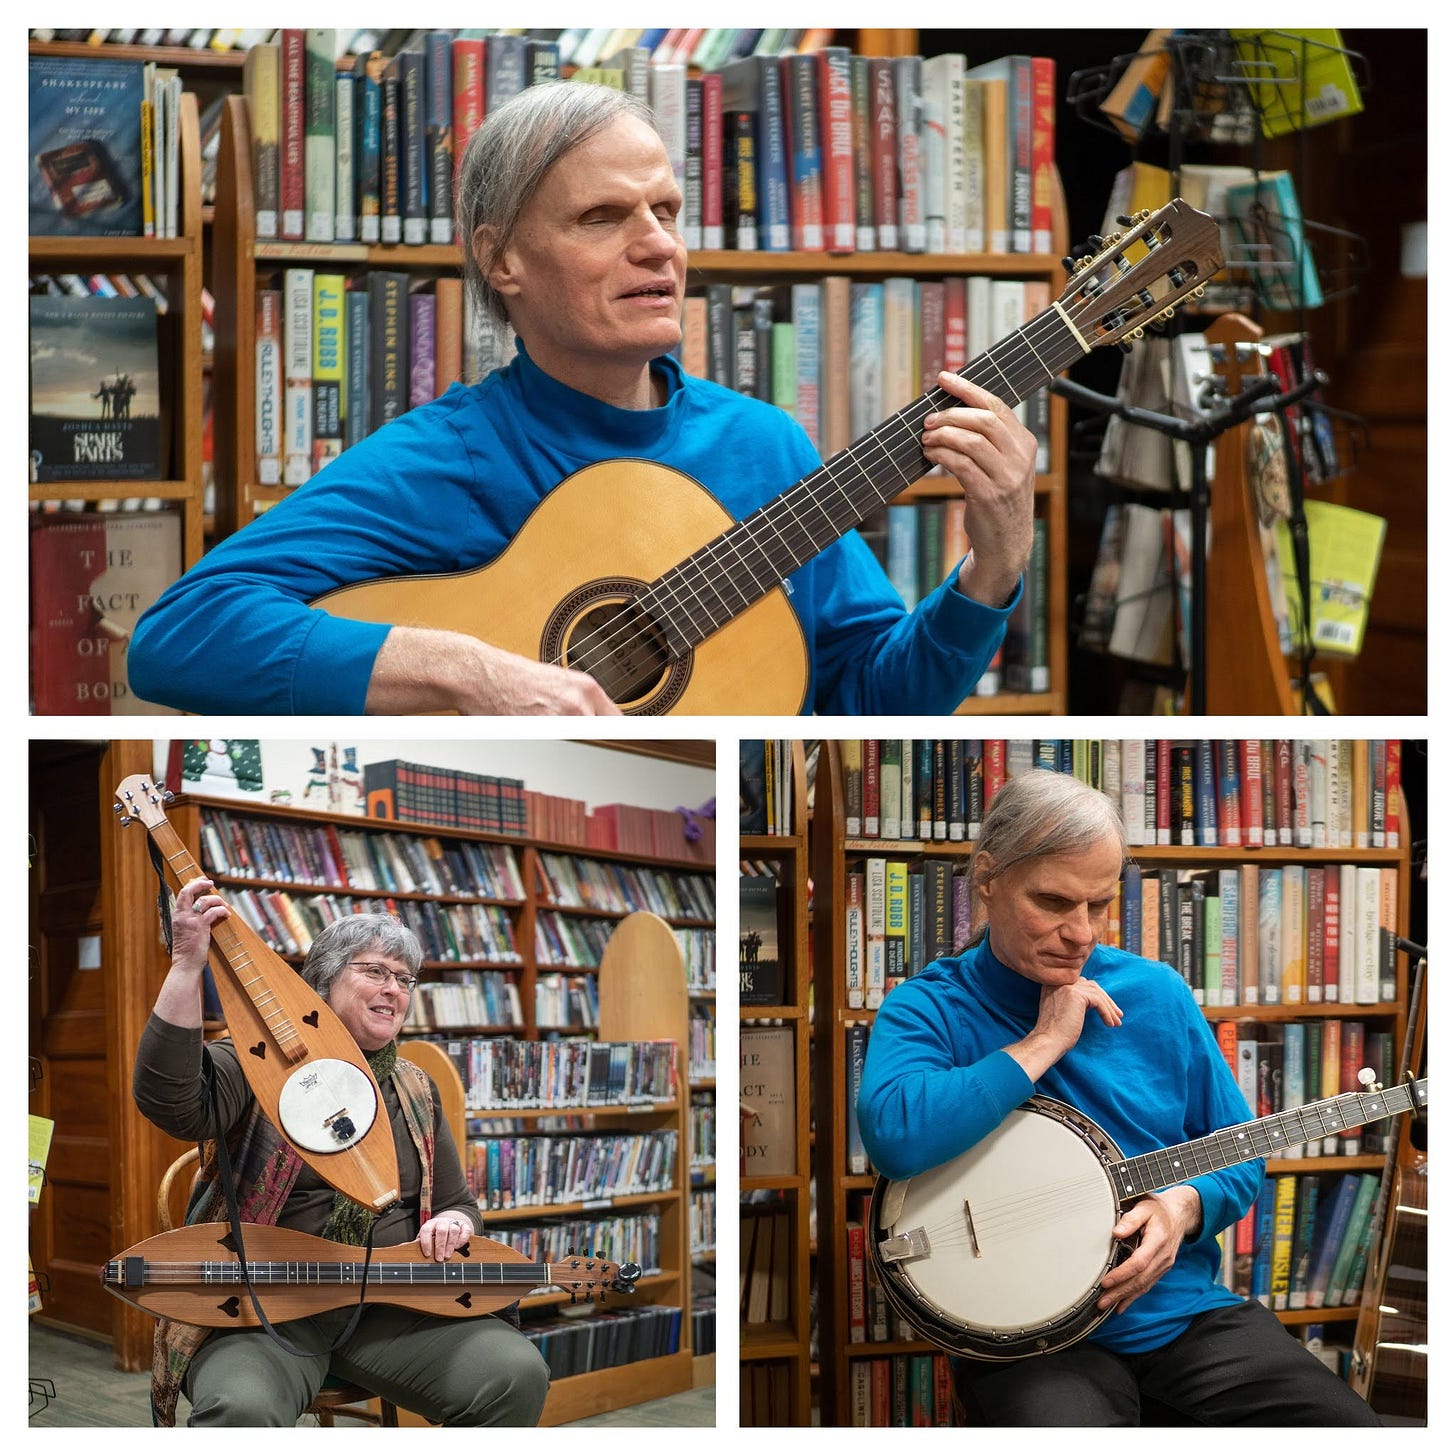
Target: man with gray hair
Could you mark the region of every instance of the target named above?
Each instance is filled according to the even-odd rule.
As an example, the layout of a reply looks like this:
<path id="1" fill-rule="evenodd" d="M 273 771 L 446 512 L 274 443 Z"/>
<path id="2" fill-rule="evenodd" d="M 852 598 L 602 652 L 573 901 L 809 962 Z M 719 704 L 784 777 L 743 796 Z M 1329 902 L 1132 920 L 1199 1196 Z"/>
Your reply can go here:
<path id="1" fill-rule="evenodd" d="M 958 956 L 937 961 L 891 992 L 876 1016 L 857 1107 L 864 1144 L 878 1172 L 891 1179 L 911 1178 L 973 1148 L 1034 1093 L 1056 1098 L 1092 1118 L 1128 1157 L 1172 1147 L 1248 1120 L 1251 1113 L 1192 993 L 1174 969 L 1102 944 L 1126 857 L 1125 833 L 1113 800 L 1068 775 L 1033 769 L 999 788 L 985 817 L 971 869 L 985 919 L 980 938 Z M 1265 1164 L 1255 1159 L 1154 1192 L 1123 1208 L 1111 1234 L 1138 1247 L 1103 1277 L 1097 1308 L 1114 1312 L 1080 1341 L 1060 1350 L 1014 1361 L 955 1360 L 957 1389 L 969 1414 L 986 1425 L 1374 1425 L 1371 1409 L 1289 1335 L 1262 1303 L 1240 1299 L 1220 1283 L 1218 1233 L 1243 1216 L 1258 1192 Z"/>
<path id="2" fill-rule="evenodd" d="M 157 1424 L 173 1425 L 179 1390 L 191 1401 L 190 1426 L 293 1426 L 332 1371 L 442 1425 L 536 1425 L 550 1383 L 546 1365 L 536 1348 L 504 1318 L 445 1319 L 383 1304 L 368 1304 L 342 1348 L 331 1351 L 355 1312 L 349 1307 L 283 1323 L 278 1332 L 295 1347 L 320 1352 L 303 1358 L 288 1353 L 264 1330 L 213 1331 L 169 1320 L 158 1321 L 151 1396 Z M 311 943 L 300 973 L 332 1010 L 363 1051 L 380 1090 L 396 1148 L 401 1198 L 372 1224 L 378 1247 L 416 1239 L 425 1257 L 444 1261 L 481 1226 L 433 1080 L 397 1053 L 396 1041 L 423 958 L 416 935 L 388 914 L 350 916 L 328 925 Z M 202 1067 L 202 980 L 213 929 L 231 913 L 205 878 L 182 887 L 174 910 L 172 962 L 142 1036 L 133 1073 L 133 1096 L 141 1112 L 170 1136 L 196 1141 L 213 1138 L 217 1124 Z M 218 1116 L 228 1140 L 241 1219 L 248 1223 L 272 1223 L 342 1243 L 364 1245 L 372 1214 L 332 1188 L 295 1155 L 260 1110 L 244 1078 L 233 1042 L 227 1038 L 210 1043 Z M 214 1144 L 206 1142 L 188 1222 L 226 1218 Z"/>
<path id="3" fill-rule="evenodd" d="M 560 482 L 591 464 L 630 457 L 670 467 L 700 483 L 730 518 L 743 521 L 822 463 L 808 437 L 784 410 L 685 374 L 677 359 L 688 256 L 677 223 L 683 195 L 650 113 L 627 93 L 565 81 L 532 87 L 489 114 L 461 159 L 457 206 L 466 280 L 479 311 L 515 331 L 518 352 L 505 367 L 401 416 L 329 464 L 309 485 L 215 548 L 141 619 L 128 652 L 132 688 L 143 697 L 194 711 L 295 713 L 420 712 L 599 714 L 619 709 L 591 675 L 492 646 L 489 620 L 469 632 L 337 618 L 309 604 L 332 589 L 380 578 L 462 572 L 497 560 L 516 539 L 533 511 Z M 946 467 L 965 490 L 964 523 L 974 550 L 910 612 L 859 535 L 843 534 L 787 578 L 788 598 L 808 652 L 808 707 L 824 712 L 948 712 L 969 693 L 1001 642 L 1032 542 L 1035 440 L 1001 400 L 948 372 L 938 382 L 956 402 L 923 420 L 918 440 L 925 464 Z M 650 527 L 655 501 L 642 499 L 642 530 Z M 582 540 L 592 541 L 593 520 L 580 520 Z"/>

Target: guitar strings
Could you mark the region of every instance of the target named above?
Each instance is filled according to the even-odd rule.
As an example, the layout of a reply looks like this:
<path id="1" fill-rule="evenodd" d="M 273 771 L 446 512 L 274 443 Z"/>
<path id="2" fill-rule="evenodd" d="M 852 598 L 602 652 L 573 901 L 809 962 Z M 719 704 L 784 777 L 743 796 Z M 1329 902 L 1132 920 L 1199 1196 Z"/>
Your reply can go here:
<path id="1" fill-rule="evenodd" d="M 790 560 L 800 564 L 853 526 L 873 505 L 862 507 L 847 495 L 837 473 L 844 464 L 858 469 L 872 487 L 874 483 L 859 452 L 862 447 L 878 448 L 906 486 L 921 477 L 920 423 L 926 412 L 959 406 L 963 402 L 936 388 L 916 400 L 819 468 L 665 574 L 636 602 L 669 613 L 668 627 L 679 625 L 670 615 L 687 602 L 686 620 L 701 632 L 699 641 L 724 624 L 711 614 L 694 622 L 693 604 L 701 602 L 701 586 L 712 586 L 721 603 L 728 605 L 709 573 L 713 567 L 725 581 L 724 548 L 730 548 L 738 565 L 746 567 L 757 590 L 752 597 L 738 586 L 742 609 L 786 574 L 755 537 L 767 526 L 784 542 L 780 524 L 798 526 L 815 548 L 807 556 L 790 549 Z M 1058 371 L 1044 362 L 1036 346 L 1064 338 L 1068 322 L 1110 312 L 1105 302 L 1083 296 L 1066 315 L 1054 306 L 994 345 L 960 372 L 982 388 L 991 388 L 993 372 L 1017 401 Z M 582 670 L 594 673 L 612 653 L 650 644 L 657 634 L 650 622 L 640 625 L 628 617 L 586 634 L 580 641 Z M 819 545 L 797 510 L 799 496 L 823 515 L 835 534 Z M 1009 359 L 1005 369 L 995 355 L 1019 342 L 1038 366 L 1014 382 L 1008 371 L 1017 372 L 1017 362 Z M 838 522 L 816 492 L 827 481 L 845 499 L 853 514 Z M 882 436 L 898 428 L 904 431 L 912 448 L 902 459 L 885 446 Z M 760 581 L 745 557 L 739 542 L 756 547 L 771 575 Z M 695 567 L 701 579 L 695 593 L 687 575 Z M 564 649 L 557 665 L 565 665 Z"/>
<path id="2" fill-rule="evenodd" d="M 813 550 L 820 550 L 863 518 L 867 508 L 848 495 L 840 475 L 856 468 L 872 488 L 879 489 L 864 462 L 876 449 L 899 475 L 902 489 L 925 473 L 918 421 L 931 411 L 964 404 L 938 388 L 924 394 L 785 491 L 658 579 L 636 602 L 671 612 L 687 603 L 686 617 L 693 622 L 692 605 L 702 599 L 686 576 L 695 568 L 703 584 L 713 587 L 721 603 L 728 604 L 709 570 L 716 568 L 718 581 L 731 581 L 722 558 L 727 547 L 758 589 L 752 596 L 733 582 L 742 610 L 787 573 L 754 538 L 769 526 L 787 546 L 781 527 L 796 526 L 814 543 L 798 506 L 800 497 L 828 521 L 835 534 Z M 960 372 L 974 384 L 992 390 L 996 375 L 1017 400 L 1055 373 L 1046 367 L 1036 346 L 1065 337 L 1066 327 L 1056 309 L 1049 309 L 987 350 Z M 642 627 L 630 619 L 616 621 L 585 635 L 578 644 L 581 670 L 593 672 L 613 653 L 650 640 L 655 635 L 650 624 Z M 819 491 L 827 484 L 851 509 L 842 520 L 836 520 Z M 1023 369 L 1009 359 L 1004 368 L 996 353 L 1018 348 L 1018 342 L 1037 366 Z M 744 553 L 744 546 L 755 547 L 771 574 L 761 582 Z M 899 454 L 887 447 L 884 437 L 903 431 Z M 710 613 L 705 620 L 712 625 L 700 640 L 721 625 Z M 556 663 L 565 666 L 564 650 Z"/>

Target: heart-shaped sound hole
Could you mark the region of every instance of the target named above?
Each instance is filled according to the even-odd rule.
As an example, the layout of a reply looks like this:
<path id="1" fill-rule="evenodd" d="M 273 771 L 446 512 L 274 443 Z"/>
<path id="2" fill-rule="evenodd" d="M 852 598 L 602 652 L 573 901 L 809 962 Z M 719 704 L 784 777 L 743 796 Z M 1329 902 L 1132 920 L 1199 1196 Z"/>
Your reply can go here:
<path id="1" fill-rule="evenodd" d="M 239 1296 L 232 1296 L 216 1307 L 230 1318 L 237 1318 L 239 1310 Z"/>
<path id="2" fill-rule="evenodd" d="M 313 1028 L 317 1028 L 319 1023 L 319 1014 L 317 1010 L 314 1010 L 302 1017 L 302 1021 Z"/>
<path id="3" fill-rule="evenodd" d="M 455 1302 L 464 1308 L 468 1309 L 472 1307 L 472 1298 L 470 1292 L 467 1291 L 458 1296 Z"/>
<path id="4" fill-rule="evenodd" d="M 265 1043 L 261 1041 L 259 1043 L 248 1048 L 250 1053 L 261 1060 L 265 1058 Z"/>

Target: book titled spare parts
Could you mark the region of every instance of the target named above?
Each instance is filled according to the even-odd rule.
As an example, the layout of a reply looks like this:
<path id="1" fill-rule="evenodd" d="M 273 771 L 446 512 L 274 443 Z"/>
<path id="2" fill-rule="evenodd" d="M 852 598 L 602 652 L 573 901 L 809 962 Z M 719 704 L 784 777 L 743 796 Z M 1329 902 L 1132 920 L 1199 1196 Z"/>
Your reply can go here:
<path id="1" fill-rule="evenodd" d="M 35 295 L 30 297 L 30 478 L 32 482 L 145 480 L 163 478 L 156 305 L 150 297 L 118 298 Z"/>
<path id="2" fill-rule="evenodd" d="M 135 61 L 32 57 L 29 62 L 29 231 L 32 236 L 139 236 L 143 234 L 142 139 L 143 66 Z"/>

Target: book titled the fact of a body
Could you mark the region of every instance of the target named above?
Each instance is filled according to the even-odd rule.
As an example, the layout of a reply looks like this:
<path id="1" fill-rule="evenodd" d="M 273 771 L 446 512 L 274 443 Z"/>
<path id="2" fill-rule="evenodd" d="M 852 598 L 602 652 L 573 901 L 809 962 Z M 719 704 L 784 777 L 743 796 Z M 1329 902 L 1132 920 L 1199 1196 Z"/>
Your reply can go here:
<path id="1" fill-rule="evenodd" d="M 33 295 L 30 299 L 30 479 L 35 483 L 87 480 L 141 480 L 162 478 L 156 305 L 149 297 L 118 298 Z"/>
<path id="2" fill-rule="evenodd" d="M 29 63 L 29 231 L 32 236 L 139 236 L 143 233 L 142 144 L 143 67 L 139 62 L 108 60 L 32 57 Z"/>

